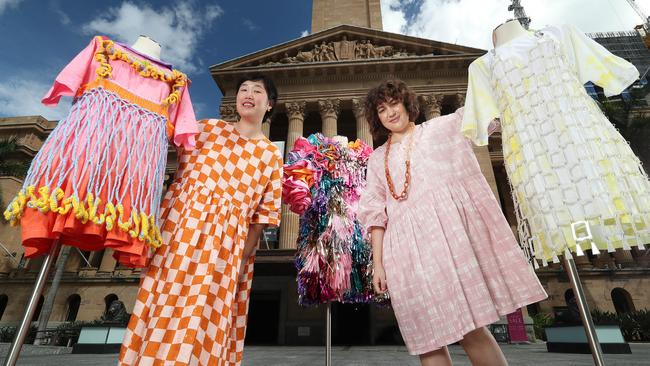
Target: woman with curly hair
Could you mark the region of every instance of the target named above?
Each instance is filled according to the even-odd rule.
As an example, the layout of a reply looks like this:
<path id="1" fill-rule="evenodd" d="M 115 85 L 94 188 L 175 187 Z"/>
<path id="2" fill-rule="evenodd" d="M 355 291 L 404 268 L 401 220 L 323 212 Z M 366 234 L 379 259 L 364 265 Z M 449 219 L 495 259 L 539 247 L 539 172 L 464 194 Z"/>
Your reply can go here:
<path id="1" fill-rule="evenodd" d="M 462 109 L 446 116 L 438 117 L 419 125 L 414 122 L 419 114 L 416 95 L 401 80 L 388 80 L 369 91 L 365 103 L 365 113 L 374 138 L 389 136 L 386 143 L 375 150 L 368 163 L 367 185 L 359 206 L 359 218 L 371 234 L 374 259 L 373 285 L 378 293 L 389 292 L 400 330 L 410 353 L 419 356 L 422 365 L 450 365 L 451 361 L 446 346 L 459 341 L 474 365 L 507 365 L 506 361 L 498 345 L 485 326 L 525 305 L 545 299 L 547 295 L 522 253 L 491 189 L 481 172 L 471 146 L 460 132 Z"/>

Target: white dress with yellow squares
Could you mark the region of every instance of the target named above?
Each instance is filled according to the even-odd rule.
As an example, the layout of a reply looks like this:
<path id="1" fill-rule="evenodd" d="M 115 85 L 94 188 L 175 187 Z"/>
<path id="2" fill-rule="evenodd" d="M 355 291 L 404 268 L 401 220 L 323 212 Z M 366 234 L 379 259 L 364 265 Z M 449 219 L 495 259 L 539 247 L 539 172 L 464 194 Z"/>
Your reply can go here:
<path id="1" fill-rule="evenodd" d="M 650 243 L 650 183 L 639 161 L 624 139 L 607 119 L 583 87 L 588 80 L 603 88 L 607 96 L 617 95 L 640 76 L 633 65 L 614 55 L 572 26 L 559 28 L 552 27 L 516 38 L 475 60 L 469 67 L 469 77 L 462 131 L 478 145 L 486 145 L 488 141 L 488 125 L 497 118 L 501 121 L 504 162 L 511 186 L 517 214 L 520 241 L 545 264 L 570 250 L 580 255 L 587 249 L 605 249 L 611 252 L 616 248 L 630 249 L 634 244 L 643 249 L 643 244 Z"/>

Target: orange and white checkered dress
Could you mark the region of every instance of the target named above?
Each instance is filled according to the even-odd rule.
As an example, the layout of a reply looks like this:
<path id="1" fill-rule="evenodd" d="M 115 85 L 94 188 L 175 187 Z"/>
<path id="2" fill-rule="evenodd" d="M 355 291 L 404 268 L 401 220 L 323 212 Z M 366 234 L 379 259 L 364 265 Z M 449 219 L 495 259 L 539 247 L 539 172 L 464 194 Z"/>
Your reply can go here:
<path id="1" fill-rule="evenodd" d="M 250 139 L 240 135 L 234 126 L 221 120 L 205 120 L 199 122 L 200 133 L 195 151 L 181 153 L 178 172 L 162 204 L 162 231 L 163 245 L 155 253 L 143 278 L 119 358 L 119 365 L 239 365 L 242 358 L 254 259 L 252 255 L 240 274 L 241 259 L 249 225 L 254 223 L 279 225 L 281 196 L 282 157 L 278 148 L 269 139 Z"/>

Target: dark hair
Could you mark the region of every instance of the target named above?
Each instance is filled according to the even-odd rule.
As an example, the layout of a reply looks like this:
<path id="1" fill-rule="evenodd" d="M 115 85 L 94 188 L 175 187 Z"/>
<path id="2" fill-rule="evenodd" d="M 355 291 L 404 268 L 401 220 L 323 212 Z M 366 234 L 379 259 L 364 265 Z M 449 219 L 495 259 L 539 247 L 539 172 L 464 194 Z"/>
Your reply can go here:
<path id="1" fill-rule="evenodd" d="M 379 105 L 390 100 L 397 101 L 403 104 L 409 116 L 409 121 L 415 121 L 419 115 L 419 106 L 416 94 L 408 88 L 404 82 L 398 79 L 391 79 L 383 82 L 376 87 L 369 90 L 364 103 L 364 112 L 372 135 L 375 140 L 389 134 L 389 130 L 383 126 L 379 118 L 377 109 Z"/>
<path id="2" fill-rule="evenodd" d="M 253 81 L 257 82 L 261 81 L 263 84 L 269 100 L 271 106 L 271 110 L 266 112 L 263 118 L 263 122 L 271 117 L 275 109 L 277 102 L 278 97 L 278 93 L 275 85 L 272 79 L 267 76 L 260 73 L 244 74 L 239 80 L 236 87 L 236 91 L 238 91 L 242 84 L 247 81 Z"/>

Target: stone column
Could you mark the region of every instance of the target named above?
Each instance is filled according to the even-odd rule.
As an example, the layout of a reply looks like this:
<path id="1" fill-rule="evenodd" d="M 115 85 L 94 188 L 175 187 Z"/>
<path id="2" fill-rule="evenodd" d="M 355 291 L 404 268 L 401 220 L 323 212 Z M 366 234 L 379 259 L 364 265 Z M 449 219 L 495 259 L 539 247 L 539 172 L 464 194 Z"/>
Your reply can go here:
<path id="1" fill-rule="evenodd" d="M 481 171 L 486 179 L 491 188 L 493 192 L 495 197 L 499 200 L 499 195 L 497 187 L 496 179 L 494 173 L 492 165 L 489 151 L 488 146 L 480 146 L 472 145 L 473 150 L 479 164 Z M 457 93 L 454 107 L 457 108 L 464 106 L 465 100 L 465 94 L 461 93 Z"/>
<path id="2" fill-rule="evenodd" d="M 269 118 L 262 123 L 262 131 L 264 135 L 268 138 L 270 138 L 270 128 L 271 122 Z"/>
<path id="3" fill-rule="evenodd" d="M 288 117 L 288 132 L 286 144 L 286 156 L 290 152 L 293 147 L 296 140 L 303 135 L 303 126 L 305 114 L 306 102 L 302 101 L 303 102 L 291 102 L 285 103 L 286 112 Z"/>
<path id="4" fill-rule="evenodd" d="M 476 157 L 480 167 L 481 171 L 486 179 L 492 190 L 495 197 L 499 200 L 499 194 L 497 188 L 496 180 L 493 169 L 492 165 L 489 151 L 488 146 L 480 146 L 472 145 L 473 151 Z"/>
<path id="5" fill-rule="evenodd" d="M 99 269 L 100 272 L 112 272 L 115 270 L 116 264 L 117 263 L 114 257 L 113 256 L 113 250 L 109 248 L 108 248 L 104 250 L 104 251 L 101 263 Z"/>
<path id="6" fill-rule="evenodd" d="M 422 104 L 424 108 L 424 112 L 426 120 L 429 120 L 436 117 L 439 117 L 441 114 L 442 103 L 445 95 L 439 94 L 429 94 L 431 95 L 426 95 L 422 97 Z"/>
<path id="7" fill-rule="evenodd" d="M 321 115 L 322 121 L 322 132 L 325 136 L 330 137 L 337 135 L 337 118 L 340 112 L 340 99 L 329 99 L 325 100 L 318 100 L 319 110 Z"/>
<path id="8" fill-rule="evenodd" d="M 362 99 L 354 98 L 352 101 L 353 111 L 356 120 L 356 124 L 357 138 L 363 141 L 372 148 L 373 146 L 373 139 L 370 131 L 370 127 L 365 117 L 364 104 Z"/>
<path id="9" fill-rule="evenodd" d="M 220 110 L 221 118 L 226 121 L 230 122 L 234 122 L 238 120 L 238 114 L 236 110 L 236 106 L 233 104 L 223 104 L 220 106 Z"/>
<path id="10" fill-rule="evenodd" d="M 615 267 L 615 262 L 613 256 L 609 253 L 608 253 L 606 249 L 601 249 L 599 254 L 594 258 L 593 263 L 594 267 L 601 269 L 606 268 L 610 269 L 614 269 Z"/>
<path id="11" fill-rule="evenodd" d="M 634 259 L 630 250 L 618 249 L 613 253 L 616 264 L 619 265 L 619 264 L 624 268 L 628 268 L 633 267 L 636 265 Z"/>
<path id="12" fill-rule="evenodd" d="M 291 102 L 285 104 L 289 122 L 288 125 L 288 132 L 286 144 L 286 155 L 290 152 L 294 145 L 296 140 L 303 135 L 303 125 L 305 114 L 306 101 L 300 102 Z M 279 249 L 296 249 L 296 240 L 298 235 L 299 225 L 299 219 L 298 215 L 290 211 L 286 204 L 282 204 L 281 213 L 281 219 L 279 243 Z"/>
<path id="13" fill-rule="evenodd" d="M 650 250 L 646 245 L 646 249 L 642 250 L 638 249 L 639 248 L 635 246 L 631 249 L 634 253 L 633 257 L 635 257 L 635 262 L 637 267 L 646 268 L 650 268 L 650 254 L 647 254 L 646 250 Z"/>
<path id="14" fill-rule="evenodd" d="M 576 266 L 579 270 L 590 269 L 592 269 L 594 266 L 590 260 L 585 250 L 583 250 L 584 254 L 585 255 L 579 256 L 574 253 L 573 256 Z"/>
<path id="15" fill-rule="evenodd" d="M 458 108 L 463 107 L 465 103 L 466 94 L 464 93 L 457 93 L 456 96 L 456 102 L 455 107 Z"/>
<path id="16" fill-rule="evenodd" d="M 68 258 L 64 266 L 64 272 L 78 272 L 80 268 L 86 266 L 85 261 L 81 257 L 81 255 L 77 249 L 73 248 L 70 251 Z"/>

